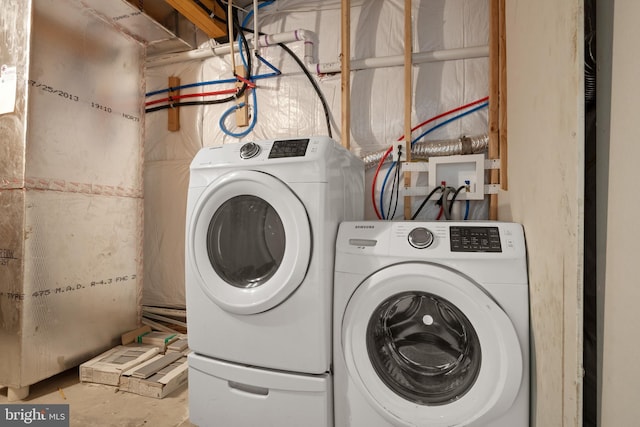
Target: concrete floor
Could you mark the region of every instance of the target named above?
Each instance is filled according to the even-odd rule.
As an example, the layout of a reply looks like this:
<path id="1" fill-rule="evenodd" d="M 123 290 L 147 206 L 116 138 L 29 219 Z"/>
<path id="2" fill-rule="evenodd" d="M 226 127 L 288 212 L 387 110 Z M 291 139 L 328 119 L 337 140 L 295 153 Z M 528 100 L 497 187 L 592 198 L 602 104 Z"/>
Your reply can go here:
<path id="1" fill-rule="evenodd" d="M 70 418 L 70 427 L 76 427 L 196 427 L 188 419 L 188 394 L 187 385 L 179 389 L 162 399 L 149 398 L 130 393 L 119 391 L 114 387 L 95 384 L 79 383 L 79 368 L 74 368 L 31 386 L 28 397 L 22 401 L 8 402 L 7 393 L 7 388 L 0 388 L 0 404 L 14 403 L 53 404 L 69 404 Z"/>

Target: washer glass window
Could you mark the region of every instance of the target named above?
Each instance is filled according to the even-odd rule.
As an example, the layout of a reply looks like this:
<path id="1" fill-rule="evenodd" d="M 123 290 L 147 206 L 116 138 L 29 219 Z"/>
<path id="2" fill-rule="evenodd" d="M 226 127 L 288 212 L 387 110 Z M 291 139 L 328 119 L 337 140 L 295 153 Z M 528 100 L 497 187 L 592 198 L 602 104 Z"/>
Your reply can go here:
<path id="1" fill-rule="evenodd" d="M 271 205 L 261 198 L 250 195 L 241 195 L 232 198 L 223 203 L 214 214 L 209 224 L 207 236 L 207 250 L 209 259 L 216 273 L 224 280 L 231 285 L 239 288 L 254 288 L 263 284 L 271 278 L 278 269 L 282 261 L 285 249 L 286 237 L 282 222 L 277 212 Z"/>
<path id="2" fill-rule="evenodd" d="M 374 311 L 368 323 L 366 340 L 369 357 L 377 374 L 387 386 L 402 398 L 421 405 L 443 405 L 457 400 L 472 388 L 479 374 L 481 363 L 481 350 L 477 333 L 466 316 L 455 306 L 445 299 L 426 292 L 411 291 L 397 294 L 383 301 Z"/>

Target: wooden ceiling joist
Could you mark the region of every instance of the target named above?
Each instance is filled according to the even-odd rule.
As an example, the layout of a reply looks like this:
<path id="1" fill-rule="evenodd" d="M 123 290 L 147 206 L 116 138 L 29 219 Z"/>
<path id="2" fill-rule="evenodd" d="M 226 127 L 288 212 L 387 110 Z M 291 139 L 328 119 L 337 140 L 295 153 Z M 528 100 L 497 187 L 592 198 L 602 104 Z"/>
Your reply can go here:
<path id="1" fill-rule="evenodd" d="M 227 29 L 225 24 L 214 19 L 206 13 L 204 9 L 199 6 L 192 0 L 164 0 L 170 5 L 190 21 L 211 38 L 219 38 L 227 36 Z M 226 20 L 226 13 L 214 0 L 200 0 L 198 1 L 210 10 L 217 16 Z"/>

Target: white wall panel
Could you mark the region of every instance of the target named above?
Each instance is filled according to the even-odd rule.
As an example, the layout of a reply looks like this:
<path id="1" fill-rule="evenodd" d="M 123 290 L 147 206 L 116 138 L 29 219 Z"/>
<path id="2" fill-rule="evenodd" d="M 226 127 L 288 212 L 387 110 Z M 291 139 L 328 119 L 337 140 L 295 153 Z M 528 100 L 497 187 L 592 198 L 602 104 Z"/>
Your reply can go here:
<path id="1" fill-rule="evenodd" d="M 562 1 L 548 0 L 537 1 L 515 0 L 506 2 L 508 95 L 509 191 L 500 193 L 499 219 L 516 221 L 524 224 L 529 260 L 531 319 L 534 356 L 533 387 L 533 426 L 580 426 L 582 412 L 582 309 L 584 156 L 584 101 L 583 0 Z"/>

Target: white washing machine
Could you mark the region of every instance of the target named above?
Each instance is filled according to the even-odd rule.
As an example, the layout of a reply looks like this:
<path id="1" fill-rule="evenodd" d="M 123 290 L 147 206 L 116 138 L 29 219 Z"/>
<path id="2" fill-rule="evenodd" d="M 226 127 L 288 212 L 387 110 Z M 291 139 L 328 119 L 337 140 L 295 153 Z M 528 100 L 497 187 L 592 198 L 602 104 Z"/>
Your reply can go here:
<path id="1" fill-rule="evenodd" d="M 514 223 L 467 222 L 346 222 L 341 224 L 337 240 L 334 291 L 334 402 L 336 427 L 428 426 L 432 427 L 459 426 L 524 427 L 529 426 L 529 303 L 525 243 L 522 227 Z"/>
<path id="2" fill-rule="evenodd" d="M 344 220 L 362 219 L 364 214 L 364 165 L 360 159 L 326 136 L 222 145 L 202 149 L 192 161 L 187 204 L 186 251 L 186 291 L 189 344 L 194 353 L 190 357 L 190 414 L 193 423 L 202 425 L 231 413 L 235 426 L 272 425 L 295 422 L 297 413 L 306 421 L 313 408 L 331 422 L 332 295 L 335 240 L 339 223 Z M 319 415 L 311 425 L 328 426 Z"/>

